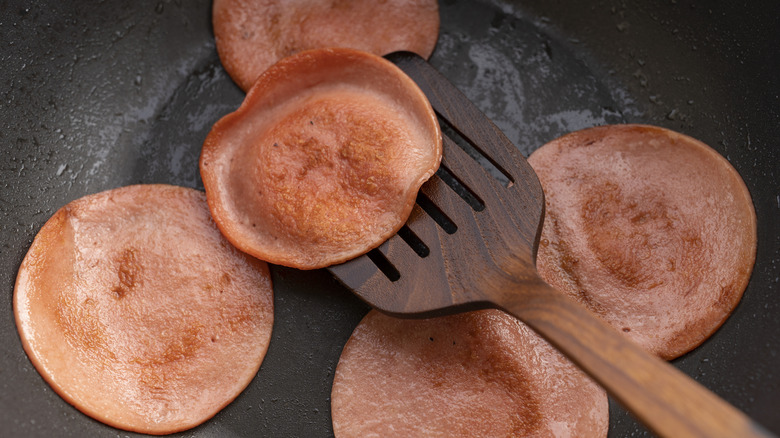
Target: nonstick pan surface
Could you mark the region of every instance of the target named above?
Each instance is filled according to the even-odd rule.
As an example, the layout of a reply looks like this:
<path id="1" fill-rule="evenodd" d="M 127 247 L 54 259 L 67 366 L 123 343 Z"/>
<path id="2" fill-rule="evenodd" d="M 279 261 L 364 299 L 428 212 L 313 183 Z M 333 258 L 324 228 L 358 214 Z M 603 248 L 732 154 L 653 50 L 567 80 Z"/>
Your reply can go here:
<path id="1" fill-rule="evenodd" d="M 754 273 L 741 304 L 720 330 L 701 346 L 673 364 L 775 432 L 780 434 L 780 228 L 780 79 L 780 8 L 776 2 L 594 1 L 531 0 L 516 4 L 441 0 L 441 36 L 431 61 L 503 129 L 525 155 L 553 138 L 573 130 L 606 123 L 648 123 L 674 129 L 704 141 L 724 155 L 742 175 L 753 197 L 758 217 L 759 246 Z M 36 232 L 59 207 L 84 195 L 135 183 L 167 183 L 202 189 L 197 163 L 202 143 L 213 122 L 239 105 L 243 96 L 219 64 L 210 23 L 210 2 L 202 0 L 118 1 L 0 1 L 0 354 L 0 436 L 135 436 L 89 419 L 57 396 L 34 369 L 21 347 L 12 312 L 13 285 L 18 268 Z M 330 437 L 330 384 L 343 345 L 368 308 L 323 271 L 304 272 L 274 267 L 276 318 L 270 350 L 257 377 L 238 399 L 205 424 L 178 436 L 202 436 Z M 611 403 L 610 437 L 650 435 L 615 403 Z"/>

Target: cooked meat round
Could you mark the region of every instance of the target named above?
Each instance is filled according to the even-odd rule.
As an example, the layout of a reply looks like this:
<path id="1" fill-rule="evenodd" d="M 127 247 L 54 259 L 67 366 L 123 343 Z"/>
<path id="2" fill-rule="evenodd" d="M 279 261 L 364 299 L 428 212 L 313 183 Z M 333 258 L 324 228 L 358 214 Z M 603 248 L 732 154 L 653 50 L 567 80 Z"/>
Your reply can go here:
<path id="1" fill-rule="evenodd" d="M 605 437 L 608 429 L 608 405 L 606 393 L 532 330 L 514 318 L 495 309 L 423 320 L 396 319 L 373 310 L 361 321 L 344 348 L 336 370 L 331 399 L 334 432 L 337 438 L 403 436 L 426 437 L 545 437 L 549 436 Z"/>
<path id="2" fill-rule="evenodd" d="M 349 49 L 319 49 L 293 55 L 277 63 L 260 77 L 239 109 L 217 121 L 205 142 L 200 163 L 202 176 L 213 217 L 226 237 L 239 249 L 268 262 L 303 269 L 320 268 L 353 258 L 379 245 L 403 225 L 411 211 L 420 185 L 436 171 L 441 159 L 441 136 L 435 114 L 424 95 L 409 77 L 391 63 L 377 56 Z"/>
<path id="3" fill-rule="evenodd" d="M 546 212 L 537 263 L 540 274 L 549 283 L 569 293 L 645 349 L 667 359 L 675 358 L 699 345 L 721 325 L 738 303 L 748 282 L 755 259 L 756 243 L 756 217 L 748 190 L 734 168 L 714 150 L 699 141 L 663 128 L 638 125 L 616 125 L 587 129 L 564 136 L 545 145 L 530 156 L 529 161 L 539 177 L 546 196 Z"/>
<path id="4" fill-rule="evenodd" d="M 204 194 L 191 189 L 162 185 L 138 185 L 102 192 L 73 201 L 56 212 L 37 235 L 19 270 L 14 295 L 14 310 L 22 343 L 33 364 L 57 393 L 87 415 L 115 427 L 144 433 L 163 434 L 189 429 L 209 419 L 232 400 L 251 382 L 260 366 L 269 344 L 273 318 L 272 286 L 267 265 L 235 249 L 221 235 L 209 215 Z"/>
<path id="5" fill-rule="evenodd" d="M 313 0 L 215 0 L 213 4 L 213 25 L 217 48 L 222 63 L 229 74 L 244 91 L 249 90 L 256 78 L 277 61 L 287 56 L 309 49 L 336 47 L 353 48 L 382 56 L 395 51 L 412 51 L 426 58 L 430 56 L 438 39 L 439 25 L 438 4 L 436 0 L 388 0 L 379 2 L 367 0 L 343 0 L 335 1 Z"/>

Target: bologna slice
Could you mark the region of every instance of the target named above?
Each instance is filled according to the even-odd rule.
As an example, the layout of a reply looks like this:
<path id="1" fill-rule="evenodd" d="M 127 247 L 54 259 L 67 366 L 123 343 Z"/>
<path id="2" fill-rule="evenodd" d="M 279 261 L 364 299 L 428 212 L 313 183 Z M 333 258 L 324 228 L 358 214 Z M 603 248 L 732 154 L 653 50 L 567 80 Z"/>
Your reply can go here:
<path id="1" fill-rule="evenodd" d="M 191 189 L 162 185 L 137 185 L 103 192 L 75 200 L 57 211 L 38 233 L 19 270 L 14 295 L 14 311 L 23 346 L 35 367 L 56 392 L 84 413 L 111 426 L 151 434 L 165 434 L 187 429 L 206 421 L 235 398 L 255 376 L 268 348 L 273 320 L 272 286 L 267 265 L 235 249 L 223 238 L 211 219 L 203 193 Z"/>
<path id="2" fill-rule="evenodd" d="M 336 1 L 314 0 L 215 0 L 213 4 L 213 25 L 217 49 L 223 66 L 236 83 L 246 92 L 257 77 L 277 61 L 287 56 L 310 49 L 334 47 L 346 47 L 369 52 L 380 56 L 396 51 L 412 51 L 428 59 L 438 38 L 439 24 L 438 4 L 436 0 L 388 0 L 379 2 L 371 0 L 345 0 Z"/>
<path id="3" fill-rule="evenodd" d="M 608 403 L 606 393 L 551 346 L 521 322 L 497 310 L 485 310 L 424 320 L 395 319 L 373 310 L 362 320 L 346 344 L 336 369 L 331 398 L 333 425 L 336 438 L 401 436 L 418 437 L 545 437 L 549 436 L 606 437 L 608 426 Z"/>
<path id="4" fill-rule="evenodd" d="M 400 69 L 381 57 L 349 49 L 320 49 L 300 53 L 284 59 L 265 72 L 257 81 L 238 110 L 222 118 L 215 124 L 204 143 L 200 163 L 201 173 L 212 215 L 224 235 L 238 248 L 267 262 L 303 269 L 313 269 L 339 263 L 364 253 L 379 245 L 403 225 L 411 211 L 419 188 L 438 168 L 442 152 L 441 136 L 435 114 L 423 93 Z"/>
<path id="5" fill-rule="evenodd" d="M 546 198 L 546 212 L 536 266 L 545 280 L 579 300 L 609 323 L 648 351 L 666 359 L 678 357 L 699 345 L 721 325 L 739 302 L 751 274 L 756 252 L 756 217 L 749 192 L 735 169 L 718 153 L 700 141 L 666 129 L 640 125 L 616 125 L 587 129 L 566 135 L 543 146 L 529 157 L 529 162 L 539 176 Z"/>

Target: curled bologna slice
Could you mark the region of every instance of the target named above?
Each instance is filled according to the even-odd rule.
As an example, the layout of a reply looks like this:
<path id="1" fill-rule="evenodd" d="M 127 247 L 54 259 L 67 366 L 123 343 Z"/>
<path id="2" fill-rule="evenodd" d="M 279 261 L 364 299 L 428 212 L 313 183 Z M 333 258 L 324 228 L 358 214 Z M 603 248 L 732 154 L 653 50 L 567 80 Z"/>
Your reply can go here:
<path id="1" fill-rule="evenodd" d="M 513 436 L 532 437 L 565 436 L 592 438 L 606 437 L 608 426 L 608 403 L 606 393 L 551 346 L 521 322 L 497 310 L 486 310 L 423 320 L 396 319 L 373 310 L 365 317 L 354 331 L 342 352 L 335 374 L 331 397 L 333 427 L 336 438 L 403 436 L 426 437 L 501 437 Z"/>
<path id="2" fill-rule="evenodd" d="M 546 196 L 546 213 L 538 254 L 537 266 L 542 277 L 552 285 L 570 294 L 646 350 L 666 359 L 678 357 L 699 345 L 723 323 L 738 303 L 747 285 L 755 259 L 757 234 L 755 213 L 749 192 L 736 170 L 712 148 L 695 139 L 663 128 L 640 125 L 614 125 L 587 129 L 566 135 L 543 146 L 528 158 L 539 177 Z"/>
<path id="3" fill-rule="evenodd" d="M 314 269 L 342 262 L 362 254 L 379 245 L 403 225 L 411 211 L 419 188 L 437 169 L 441 160 L 442 142 L 436 116 L 424 95 L 409 77 L 391 63 L 381 57 L 350 49 L 319 49 L 300 53 L 284 59 L 266 71 L 257 81 L 238 110 L 224 117 L 215 124 L 204 143 L 200 163 L 201 173 L 212 215 L 223 234 L 239 249 L 268 262 L 301 269 Z"/>
<path id="4" fill-rule="evenodd" d="M 61 397 L 89 416 L 117 428 L 152 434 L 165 434 L 188 429 L 206 421 L 234 399 L 256 375 L 269 344 L 273 319 L 272 287 L 267 265 L 235 249 L 224 239 L 211 219 L 203 193 L 191 189 L 162 185 L 136 185 L 90 195 L 65 205 L 48 220 L 36 237 L 19 270 L 14 295 L 14 311 L 23 346 L 37 370 Z"/>
<path id="5" fill-rule="evenodd" d="M 425 58 L 430 56 L 438 39 L 439 23 L 438 2 L 434 0 L 387 0 L 379 2 L 371 0 L 350 0 L 337 2 L 316 0 L 214 0 L 212 18 L 217 50 L 223 65 L 228 73 L 244 91 L 249 90 L 256 78 L 268 68 L 282 58 L 302 51 L 319 48 L 338 47 L 350 48 L 369 52 L 381 56 L 397 51 L 412 51 Z"/>

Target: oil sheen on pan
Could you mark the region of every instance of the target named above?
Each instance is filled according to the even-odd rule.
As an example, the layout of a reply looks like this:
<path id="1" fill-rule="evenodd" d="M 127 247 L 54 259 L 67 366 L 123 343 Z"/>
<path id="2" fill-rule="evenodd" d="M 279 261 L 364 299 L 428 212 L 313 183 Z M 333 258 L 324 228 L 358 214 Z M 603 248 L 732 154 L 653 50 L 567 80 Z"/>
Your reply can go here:
<path id="1" fill-rule="evenodd" d="M 570 294 L 646 350 L 666 359 L 678 357 L 699 345 L 721 325 L 739 302 L 750 278 L 755 258 L 757 237 L 755 212 L 749 192 L 736 170 L 718 153 L 700 141 L 663 128 L 639 125 L 613 125 L 587 129 L 566 135 L 543 146 L 528 158 L 539 177 L 546 196 L 546 210 L 537 263 L 541 276 L 552 285 Z"/>
<path id="2" fill-rule="evenodd" d="M 206 421 L 234 399 L 256 375 L 268 347 L 273 323 L 273 292 L 267 265 L 235 249 L 225 240 L 211 220 L 203 192 L 168 185 L 138 185 L 106 191 L 76 200 L 59 209 L 38 233 L 19 270 L 14 296 L 14 311 L 24 349 L 39 372 L 59 395 L 89 416 L 117 428 L 152 434 L 165 434 L 188 429 Z"/>

